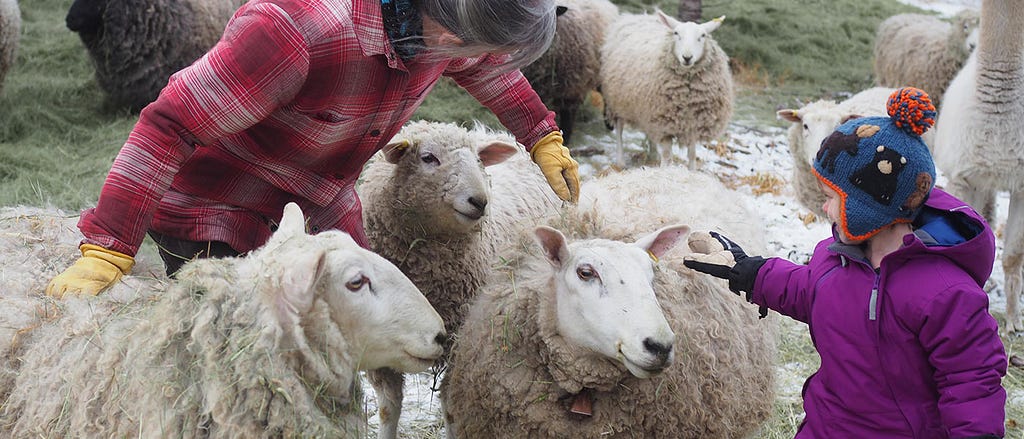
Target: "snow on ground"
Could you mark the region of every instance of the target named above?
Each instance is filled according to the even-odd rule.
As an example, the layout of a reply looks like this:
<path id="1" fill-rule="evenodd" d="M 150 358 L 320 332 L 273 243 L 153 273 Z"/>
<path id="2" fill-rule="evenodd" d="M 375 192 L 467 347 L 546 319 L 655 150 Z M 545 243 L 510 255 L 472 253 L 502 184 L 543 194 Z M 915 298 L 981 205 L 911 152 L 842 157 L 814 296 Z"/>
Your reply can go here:
<path id="1" fill-rule="evenodd" d="M 785 130 L 773 127 L 751 127 L 733 124 L 716 148 L 700 146 L 697 152 L 701 171 L 715 175 L 739 192 L 747 195 L 748 202 L 758 215 L 750 221 L 764 221 L 767 227 L 769 256 L 778 256 L 802 263 L 808 261 L 817 242 L 831 234 L 830 224 L 821 218 L 804 223 L 810 211 L 799 203 L 792 188 L 788 183 L 791 175 L 792 163 Z M 401 437 L 423 437 L 426 430 L 434 437 L 441 427 L 440 404 L 435 393 L 430 391 L 430 386 L 435 385 L 432 374 L 407 375 L 400 431 Z M 588 157 L 578 156 L 581 166 L 581 178 L 587 179 L 606 171 L 612 162 L 608 157 L 615 157 L 616 143 L 612 135 L 596 136 L 584 135 L 576 145 L 585 145 L 604 152 Z M 801 385 L 808 374 L 804 364 L 780 364 L 777 369 L 779 397 L 799 401 Z M 993 313 L 1002 313 L 1005 309 L 1002 266 L 997 262 L 987 288 Z M 762 181 L 774 177 L 786 183 L 778 186 L 778 193 L 754 193 L 759 188 L 740 182 L 745 177 L 757 177 Z M 641 151 L 644 137 L 641 133 L 627 130 L 624 136 L 627 152 L 637 153 Z M 377 405 L 371 386 L 364 380 L 367 396 L 366 406 L 372 429 L 379 425 L 375 414 Z M 1008 213 L 1008 194 L 1001 194 L 998 198 L 997 234 Z M 783 331 L 805 331 L 804 325 L 783 317 Z M 675 147 L 675 156 L 685 161 L 686 150 Z M 997 260 L 1001 255 L 1001 239 L 998 239 Z M 940 173 L 938 183 L 943 184 L 945 179 Z M 725 151 L 724 156 L 715 151 Z"/>

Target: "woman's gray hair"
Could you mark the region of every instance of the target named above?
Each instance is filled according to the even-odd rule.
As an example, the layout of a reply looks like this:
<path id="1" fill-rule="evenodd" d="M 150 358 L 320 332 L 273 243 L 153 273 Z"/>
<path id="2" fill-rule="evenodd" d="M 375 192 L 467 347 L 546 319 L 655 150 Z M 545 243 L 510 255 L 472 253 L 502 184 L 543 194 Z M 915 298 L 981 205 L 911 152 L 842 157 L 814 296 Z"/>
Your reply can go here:
<path id="1" fill-rule="evenodd" d="M 439 55 L 458 57 L 476 57 L 486 53 L 509 53 L 509 57 L 500 70 L 504 72 L 521 68 L 531 63 L 542 55 L 550 45 L 555 33 L 555 0 L 420 0 L 421 11 L 460 38 L 464 45 L 431 49 Z"/>

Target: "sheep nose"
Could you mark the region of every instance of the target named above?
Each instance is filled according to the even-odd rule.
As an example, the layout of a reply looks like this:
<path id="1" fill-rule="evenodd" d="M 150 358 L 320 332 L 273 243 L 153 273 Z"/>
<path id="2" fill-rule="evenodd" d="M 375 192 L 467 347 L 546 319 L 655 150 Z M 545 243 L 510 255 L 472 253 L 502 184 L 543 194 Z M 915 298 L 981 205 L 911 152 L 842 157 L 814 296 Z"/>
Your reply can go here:
<path id="1" fill-rule="evenodd" d="M 660 343 L 649 337 L 644 339 L 643 344 L 644 348 L 649 352 L 655 355 L 662 364 L 666 363 L 668 360 L 672 350 L 672 346 Z"/>
<path id="2" fill-rule="evenodd" d="M 690 65 L 693 57 L 691 56 L 683 56 L 683 60 L 685 65 Z"/>
<path id="3" fill-rule="evenodd" d="M 468 201 L 470 204 L 480 210 L 481 212 L 484 211 L 488 203 L 487 199 L 482 197 L 474 197 L 469 197 Z"/>
<path id="4" fill-rule="evenodd" d="M 442 332 L 438 332 L 434 338 L 434 340 L 437 344 L 442 346 L 446 343 L 447 339 L 446 333 Z"/>

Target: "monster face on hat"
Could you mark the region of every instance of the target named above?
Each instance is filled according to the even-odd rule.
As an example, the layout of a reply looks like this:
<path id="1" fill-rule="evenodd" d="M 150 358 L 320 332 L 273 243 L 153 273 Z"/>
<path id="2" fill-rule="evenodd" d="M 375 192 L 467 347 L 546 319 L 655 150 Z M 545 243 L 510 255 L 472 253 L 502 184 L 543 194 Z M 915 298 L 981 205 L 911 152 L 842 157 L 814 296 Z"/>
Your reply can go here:
<path id="1" fill-rule="evenodd" d="M 895 222 L 912 222 L 935 184 L 935 168 L 929 151 L 920 136 L 934 124 L 935 109 L 926 93 L 919 89 L 907 87 L 895 91 L 889 98 L 887 105 L 888 117 L 869 117 L 850 120 L 837 128 L 822 144 L 813 163 L 814 172 L 822 183 L 839 193 L 840 217 L 838 226 L 841 232 L 855 240 L 868 239 L 886 226 Z"/>

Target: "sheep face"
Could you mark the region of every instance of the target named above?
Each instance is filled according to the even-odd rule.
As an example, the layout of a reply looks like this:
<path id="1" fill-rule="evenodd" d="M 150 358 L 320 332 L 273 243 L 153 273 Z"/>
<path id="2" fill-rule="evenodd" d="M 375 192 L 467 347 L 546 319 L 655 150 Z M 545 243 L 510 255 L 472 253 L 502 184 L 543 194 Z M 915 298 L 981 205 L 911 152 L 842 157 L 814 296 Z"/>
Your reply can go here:
<path id="1" fill-rule="evenodd" d="M 480 223 L 486 214 L 490 193 L 490 181 L 483 167 L 503 162 L 517 151 L 515 146 L 501 142 L 495 142 L 477 149 L 477 145 L 468 133 L 454 125 L 435 126 L 445 131 L 443 135 L 431 134 L 420 139 L 414 138 L 391 143 L 384 148 L 385 157 L 387 161 L 396 165 L 394 177 L 399 186 L 396 200 L 409 214 L 424 217 L 425 233 L 437 236 L 460 236 L 478 230 Z"/>
<path id="2" fill-rule="evenodd" d="M 298 342 L 331 354 L 355 352 L 359 369 L 365 370 L 388 367 L 405 372 L 417 372 L 427 369 L 442 352 L 441 342 L 445 337 L 443 322 L 424 296 L 398 268 L 382 257 L 360 247 L 348 234 L 338 231 L 328 231 L 314 236 L 306 235 L 301 210 L 292 202 L 286 208 L 278 230 L 256 255 L 257 267 L 266 273 L 280 273 L 269 278 L 280 287 L 269 289 L 277 319 L 283 328 L 296 328 L 308 341 Z"/>
<path id="3" fill-rule="evenodd" d="M 858 117 L 858 115 L 843 114 L 835 110 L 836 104 L 832 101 L 816 101 L 797 110 L 787 109 L 777 111 L 779 117 L 793 123 L 791 127 L 791 138 L 794 130 L 797 138 L 803 141 L 798 145 L 790 145 L 790 148 L 798 148 L 802 145 L 803 151 L 797 150 L 791 151 L 794 155 L 794 159 L 802 159 L 808 164 L 812 163 L 816 156 L 823 141 L 840 125 L 848 120 Z"/>
<path id="4" fill-rule="evenodd" d="M 690 67 L 696 64 L 702 59 L 712 32 L 720 26 L 723 17 L 699 24 L 694 22 L 681 22 L 657 10 L 658 20 L 672 32 L 673 51 L 680 65 L 684 67 Z"/>
<path id="5" fill-rule="evenodd" d="M 568 343 L 621 363 L 630 373 L 639 378 L 648 378 L 661 372 L 673 362 L 675 336 L 655 296 L 653 285 L 653 260 L 673 247 L 689 232 L 688 226 L 678 225 L 664 228 L 632 244 L 600 239 L 596 239 L 567 244 L 564 235 L 557 230 L 543 226 L 535 229 L 535 235 L 545 254 L 555 271 L 553 280 L 558 331 Z"/>

